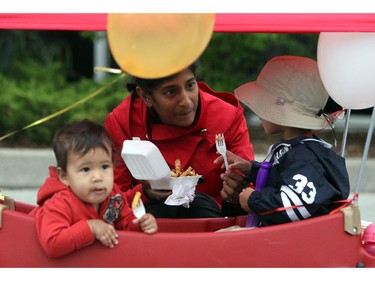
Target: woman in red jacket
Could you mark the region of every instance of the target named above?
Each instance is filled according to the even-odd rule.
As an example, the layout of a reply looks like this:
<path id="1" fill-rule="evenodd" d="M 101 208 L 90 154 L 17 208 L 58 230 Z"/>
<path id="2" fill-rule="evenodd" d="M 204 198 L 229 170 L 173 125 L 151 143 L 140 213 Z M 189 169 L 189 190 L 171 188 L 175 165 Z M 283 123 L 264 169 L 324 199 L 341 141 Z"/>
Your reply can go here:
<path id="1" fill-rule="evenodd" d="M 215 145 L 215 134 L 224 133 L 228 149 L 248 160 L 254 159 L 253 149 L 243 112 L 243 108 L 233 94 L 228 92 L 216 92 L 210 89 L 206 84 L 196 81 L 195 71 L 198 63 L 194 64 L 176 74 L 161 79 L 144 79 L 133 77 L 133 82 L 128 84 L 128 88 L 131 94 L 108 115 L 105 121 L 105 127 L 112 137 L 118 157 L 115 169 L 115 181 L 127 195 L 128 203 L 132 200 L 136 191 L 142 191 L 142 199 L 146 205 L 146 209 L 156 217 L 175 218 L 219 217 L 243 214 L 238 202 L 238 193 L 234 193 L 234 198 L 222 198 L 220 192 L 224 186 L 220 177 L 225 171 L 221 165 L 213 163 L 218 157 Z M 204 180 L 196 186 L 195 198 L 188 209 L 182 206 L 169 206 L 163 203 L 172 191 L 152 190 L 149 185 L 145 183 L 141 184 L 134 179 L 120 156 L 121 149 L 124 141 L 134 137 L 153 142 L 159 149 L 171 169 L 174 167 L 176 158 L 181 159 L 181 167 L 185 169 L 192 166 L 198 174 L 202 175 Z"/>

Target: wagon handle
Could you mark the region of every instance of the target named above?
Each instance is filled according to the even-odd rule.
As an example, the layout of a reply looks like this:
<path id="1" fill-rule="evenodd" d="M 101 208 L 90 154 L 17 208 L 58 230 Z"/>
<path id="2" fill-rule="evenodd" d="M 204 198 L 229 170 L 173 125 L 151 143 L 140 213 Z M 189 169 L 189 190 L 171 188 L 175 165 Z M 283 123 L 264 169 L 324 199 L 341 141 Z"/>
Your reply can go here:
<path id="1" fill-rule="evenodd" d="M 2 213 L 5 208 L 9 208 L 11 210 L 15 210 L 15 204 L 14 200 L 10 197 L 2 195 L 0 189 L 0 230 L 2 227 Z"/>

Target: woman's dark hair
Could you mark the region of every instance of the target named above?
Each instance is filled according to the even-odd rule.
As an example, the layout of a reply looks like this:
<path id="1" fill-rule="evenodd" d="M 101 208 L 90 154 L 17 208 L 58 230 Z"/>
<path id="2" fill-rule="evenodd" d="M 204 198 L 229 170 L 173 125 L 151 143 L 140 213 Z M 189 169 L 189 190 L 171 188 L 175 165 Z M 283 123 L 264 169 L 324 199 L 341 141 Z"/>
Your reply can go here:
<path id="1" fill-rule="evenodd" d="M 73 151 L 83 155 L 95 148 L 102 148 L 110 155 L 112 151 L 112 140 L 108 133 L 104 127 L 91 121 L 85 119 L 85 120 L 72 123 L 67 126 L 56 133 L 53 139 L 52 145 L 58 167 L 61 167 L 65 172 L 67 167 L 67 158 L 68 152 Z"/>
<path id="2" fill-rule="evenodd" d="M 127 83 L 127 87 L 128 91 L 134 94 L 136 94 L 136 90 L 135 92 L 136 87 L 139 87 L 143 89 L 147 95 L 151 95 L 154 88 L 164 81 L 171 78 L 172 77 L 177 74 L 173 74 L 171 75 L 166 77 L 155 79 L 146 79 L 135 77 L 136 76 L 131 77 Z M 199 61 L 198 60 L 191 64 L 188 68 L 194 75 L 196 75 L 196 71 L 199 65 Z"/>

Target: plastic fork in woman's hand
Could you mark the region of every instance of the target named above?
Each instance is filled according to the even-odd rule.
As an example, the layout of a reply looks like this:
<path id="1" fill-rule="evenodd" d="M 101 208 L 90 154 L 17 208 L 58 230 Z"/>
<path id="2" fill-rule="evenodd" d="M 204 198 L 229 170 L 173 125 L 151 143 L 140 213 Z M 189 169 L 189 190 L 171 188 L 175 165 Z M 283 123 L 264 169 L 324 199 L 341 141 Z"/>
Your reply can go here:
<path id="1" fill-rule="evenodd" d="M 223 134 L 216 134 L 215 139 L 216 147 L 217 151 L 221 154 L 224 160 L 224 164 L 227 171 L 228 169 L 228 163 L 226 153 L 226 145 L 225 141 L 224 136 Z"/>

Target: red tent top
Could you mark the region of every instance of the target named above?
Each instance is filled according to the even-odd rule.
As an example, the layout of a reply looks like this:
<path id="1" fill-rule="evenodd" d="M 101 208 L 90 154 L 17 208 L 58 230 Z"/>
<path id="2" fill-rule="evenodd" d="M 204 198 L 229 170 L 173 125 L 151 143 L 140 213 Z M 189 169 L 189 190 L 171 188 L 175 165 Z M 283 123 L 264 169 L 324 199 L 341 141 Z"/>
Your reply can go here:
<path id="1" fill-rule="evenodd" d="M 307 33 L 330 32 L 375 32 L 375 13 L 257 13 L 233 14 L 217 13 L 215 19 L 214 32 L 244 32 Z M 35 30 L 70 30 L 93 31 L 106 31 L 107 13 L 77 13 L 65 14 L 48 13 L 38 14 L 34 13 L 30 14 L 26 13 L 20 14 L 13 13 L 11 14 L 0 14 L 0 29 Z"/>

